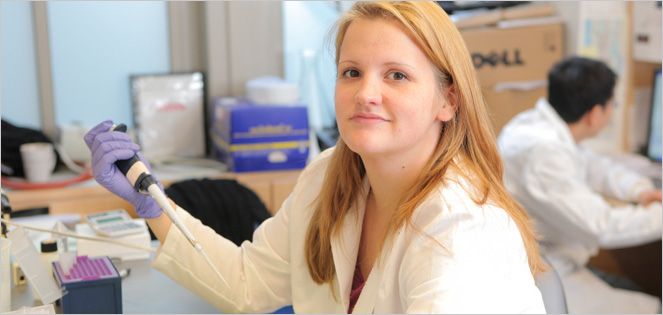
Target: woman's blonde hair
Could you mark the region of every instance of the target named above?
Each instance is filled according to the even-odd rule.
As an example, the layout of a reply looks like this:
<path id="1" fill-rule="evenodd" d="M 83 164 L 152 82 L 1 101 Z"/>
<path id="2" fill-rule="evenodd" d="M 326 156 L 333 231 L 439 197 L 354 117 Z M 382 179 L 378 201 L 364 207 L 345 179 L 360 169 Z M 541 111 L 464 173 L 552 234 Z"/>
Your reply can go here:
<path id="1" fill-rule="evenodd" d="M 444 88 L 455 87 L 456 111 L 453 119 L 443 124 L 441 135 L 434 152 L 416 183 L 404 195 L 390 225 L 391 232 L 410 222 L 414 210 L 428 195 L 443 183 L 445 175 L 450 167 L 470 181 L 475 188 L 473 199 L 479 204 L 492 203 L 504 209 L 518 226 L 528 255 L 530 270 L 534 274 L 544 269 L 539 253 L 536 236 L 526 211 L 509 195 L 503 184 L 503 168 L 481 91 L 469 53 L 460 34 L 446 13 L 435 2 L 358 2 L 338 21 L 335 46 L 337 64 L 341 47 L 346 32 L 351 23 L 358 19 L 383 19 L 399 23 L 434 65 L 439 83 Z M 359 155 L 351 151 L 341 138 L 337 143 L 325 175 L 323 187 L 315 203 L 316 208 L 308 228 L 305 246 L 307 262 L 311 277 L 317 283 L 332 283 L 335 273 L 331 247 L 331 238 L 337 236 L 344 220 L 362 192 L 365 170 Z"/>

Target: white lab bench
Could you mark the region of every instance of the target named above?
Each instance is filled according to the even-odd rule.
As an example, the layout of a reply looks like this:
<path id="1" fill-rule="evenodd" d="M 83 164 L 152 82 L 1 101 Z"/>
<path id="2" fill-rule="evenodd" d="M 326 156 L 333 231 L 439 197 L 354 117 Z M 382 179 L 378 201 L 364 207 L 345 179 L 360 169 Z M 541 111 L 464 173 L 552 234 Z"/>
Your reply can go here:
<path id="1" fill-rule="evenodd" d="M 131 269 L 130 274 L 122 280 L 122 293 L 123 313 L 181 313 L 198 314 L 217 313 L 221 311 L 158 271 L 150 267 L 151 260 L 137 260 L 124 262 L 115 267 L 119 269 Z M 40 301 L 35 303 L 30 285 L 12 286 L 11 297 L 11 309 L 15 310 L 25 306 L 31 307 L 41 305 Z M 158 241 L 152 241 L 153 248 L 158 247 Z M 56 312 L 60 313 L 60 308 L 56 306 Z"/>

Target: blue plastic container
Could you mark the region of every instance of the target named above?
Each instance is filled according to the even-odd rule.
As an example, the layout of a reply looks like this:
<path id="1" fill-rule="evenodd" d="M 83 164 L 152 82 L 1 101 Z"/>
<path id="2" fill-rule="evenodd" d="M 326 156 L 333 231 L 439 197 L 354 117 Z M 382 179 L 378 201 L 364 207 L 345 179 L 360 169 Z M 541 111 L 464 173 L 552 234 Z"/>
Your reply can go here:
<path id="1" fill-rule="evenodd" d="M 218 159 L 228 165 L 233 172 L 246 172 L 276 170 L 301 169 L 305 167 L 309 151 L 309 131 L 307 109 L 304 105 L 257 105 L 244 101 L 228 105 L 218 101 L 214 103 L 214 114 L 212 118 L 210 132 L 213 144 L 212 154 Z"/>
<path id="2" fill-rule="evenodd" d="M 68 274 L 64 273 L 58 261 L 52 263 L 55 277 L 60 286 L 66 290 L 65 294 L 61 299 L 61 305 L 63 313 L 68 314 L 122 314 L 121 277 L 108 257 L 96 257 L 78 256 L 74 265 Z"/>

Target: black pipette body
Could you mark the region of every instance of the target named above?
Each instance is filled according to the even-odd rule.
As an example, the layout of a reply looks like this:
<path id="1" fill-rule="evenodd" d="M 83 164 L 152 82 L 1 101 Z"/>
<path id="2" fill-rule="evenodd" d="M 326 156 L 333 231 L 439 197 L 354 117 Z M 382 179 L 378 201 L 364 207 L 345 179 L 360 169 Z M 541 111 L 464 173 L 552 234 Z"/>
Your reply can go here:
<path id="1" fill-rule="evenodd" d="M 116 161 L 115 164 L 122 173 L 127 177 L 134 188 L 137 191 L 144 194 L 149 194 L 148 189 L 149 186 L 157 183 L 154 177 L 146 171 L 142 171 L 138 176 L 135 181 L 136 182 L 131 182 L 130 176 L 127 176 L 131 168 L 139 162 L 143 170 L 147 170 L 147 168 L 137 155 L 135 155 L 129 159 Z M 111 128 L 112 131 L 117 131 L 121 132 L 126 133 L 128 127 L 124 124 L 119 124 Z"/>

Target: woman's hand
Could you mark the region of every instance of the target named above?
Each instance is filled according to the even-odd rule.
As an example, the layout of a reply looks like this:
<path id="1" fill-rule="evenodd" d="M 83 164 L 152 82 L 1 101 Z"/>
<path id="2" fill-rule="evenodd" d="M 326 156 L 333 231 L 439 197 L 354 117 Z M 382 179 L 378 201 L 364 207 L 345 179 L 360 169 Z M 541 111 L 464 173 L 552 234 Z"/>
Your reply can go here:
<path id="1" fill-rule="evenodd" d="M 149 196 L 138 193 L 130 183 L 124 174 L 115 165 L 115 161 L 128 159 L 137 154 L 143 163 L 149 168 L 148 163 L 143 159 L 139 153 L 139 146 L 133 142 L 127 134 L 116 131 L 109 131 L 113 125 L 113 121 L 107 120 L 92 128 L 84 137 L 86 143 L 92 154 L 92 168 L 94 177 L 98 183 L 113 193 L 127 201 L 133 205 L 138 215 L 144 218 L 154 218 L 160 216 L 162 211 L 156 202 Z"/>

